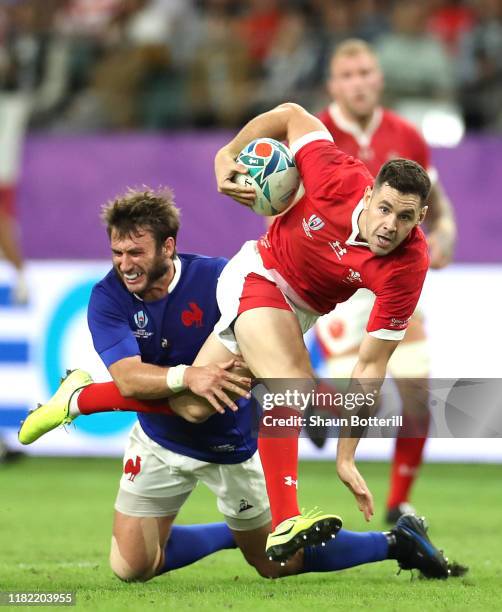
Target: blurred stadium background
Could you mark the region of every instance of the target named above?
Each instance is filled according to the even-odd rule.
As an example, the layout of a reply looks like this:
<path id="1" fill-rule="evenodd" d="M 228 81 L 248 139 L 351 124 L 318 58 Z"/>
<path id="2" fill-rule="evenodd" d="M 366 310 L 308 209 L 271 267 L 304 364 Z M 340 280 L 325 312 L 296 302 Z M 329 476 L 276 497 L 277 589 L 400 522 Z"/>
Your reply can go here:
<path id="1" fill-rule="evenodd" d="M 216 194 L 212 169 L 214 152 L 247 118 L 284 100 L 297 101 L 314 112 L 326 105 L 325 80 L 327 58 L 337 43 L 351 36 L 364 38 L 376 46 L 386 77 L 386 103 L 413 121 L 433 148 L 433 162 L 454 205 L 460 231 L 454 265 L 428 277 L 423 300 L 432 355 L 432 376 L 453 379 L 499 377 L 502 340 L 502 210 L 500 205 L 502 152 L 502 0 L 1 0 L 0 5 L 0 197 L 10 198 L 15 191 L 16 224 L 7 231 L 12 239 L 18 238 L 25 263 L 20 275 L 11 264 L 0 260 L 0 449 L 18 451 L 16 427 L 28 410 L 53 393 L 66 367 L 84 366 L 100 381 L 108 377 L 92 348 L 84 313 L 91 287 L 110 266 L 107 238 L 98 216 L 99 206 L 129 185 L 172 186 L 183 215 L 179 249 L 230 257 L 244 240 L 255 238 L 263 231 L 263 220 Z M 146 590 L 150 602 L 167 603 L 161 581 L 129 588 L 112 580 L 106 561 L 112 503 L 120 467 L 119 460 L 30 458 L 13 467 L 0 464 L 0 505 L 7 513 L 0 523 L 0 584 L 22 588 L 88 588 L 89 609 L 139 609 Z M 448 583 L 448 601 L 475 609 L 500 609 L 498 595 L 485 579 L 492 571 L 485 560 L 496 554 L 498 467 L 464 463 L 502 463 L 502 449 L 496 439 L 428 440 L 426 460 L 460 462 L 452 467 L 427 465 L 418 484 L 417 504 L 431 512 L 446 544 L 477 565 L 478 587 L 455 595 Z M 292 607 L 287 595 L 252 575 L 233 586 L 236 553 L 220 553 L 221 567 L 209 560 L 171 579 L 179 588 L 168 602 L 212 609 L 228 600 L 242 607 L 240 587 L 263 609 Z M 24 450 L 27 454 L 120 456 L 134 415 L 113 414 L 81 418 L 69 434 L 60 430 Z M 359 606 L 360 576 L 375 609 L 387 609 L 395 586 L 381 588 L 384 569 L 351 574 L 342 594 L 315 577 L 287 583 L 290 593 L 323 609 L 323 597 Z M 311 462 L 302 492 L 330 506 L 333 495 L 325 480 L 334 468 Z M 215 510 L 198 511 L 212 502 L 199 491 L 180 519 L 194 521 L 218 520 Z M 424 608 L 424 586 L 415 584 L 398 593 L 393 609 Z M 393 440 L 362 441 L 359 457 L 387 461 Z M 364 468 L 380 499 L 386 485 L 386 466 L 375 464 Z M 320 452 L 307 439 L 301 441 L 302 458 L 332 458 L 335 440 Z M 348 528 L 364 528 L 351 502 L 338 486 Z M 324 367 L 314 338 L 306 338 L 321 374 Z M 443 585 L 430 585 L 427 596 L 438 602 Z M 465 538 L 466 525 L 476 526 L 476 540 Z M 85 513 L 77 500 L 81 494 L 87 502 Z M 0 225 L 10 223 L 0 207 Z M 490 511 L 480 528 L 480 513 Z"/>
<path id="2" fill-rule="evenodd" d="M 287 99 L 299 102 L 314 112 L 327 103 L 324 83 L 327 59 L 337 43 L 353 35 L 375 44 L 386 76 L 386 102 L 413 121 L 433 147 L 433 161 L 454 204 L 460 231 L 454 264 L 444 271 L 429 274 L 423 300 L 432 351 L 432 374 L 436 377 L 498 377 L 502 332 L 498 324 L 502 303 L 502 213 L 500 206 L 502 147 L 502 0 L 404 0 L 400 2 L 361 0 L 241 0 L 8 0 L 0 4 L 0 189 L 14 189 L 21 249 L 25 258 L 24 279 L 7 263 L 0 263 L 0 432 L 9 449 L 16 450 L 16 427 L 27 410 L 52 393 L 65 367 L 85 366 L 101 381 L 108 376 L 92 349 L 84 315 L 90 287 L 109 268 L 107 239 L 98 217 L 99 206 L 129 185 L 172 186 L 184 216 L 179 249 L 230 257 L 244 240 L 259 236 L 263 220 L 216 194 L 212 170 L 212 156 L 229 134 L 255 113 Z M 79 419 L 77 431 L 55 433 L 28 450 L 29 454 L 120 454 L 133 415 L 112 414 Z M 502 453 L 495 440 L 430 440 L 428 458 L 501 461 Z M 361 446 L 361 457 L 386 458 L 390 441 L 368 441 Z M 332 456 L 334 442 L 319 455 L 307 439 L 302 441 L 302 456 Z M 308 339 L 320 373 L 323 365 L 313 338 Z"/>

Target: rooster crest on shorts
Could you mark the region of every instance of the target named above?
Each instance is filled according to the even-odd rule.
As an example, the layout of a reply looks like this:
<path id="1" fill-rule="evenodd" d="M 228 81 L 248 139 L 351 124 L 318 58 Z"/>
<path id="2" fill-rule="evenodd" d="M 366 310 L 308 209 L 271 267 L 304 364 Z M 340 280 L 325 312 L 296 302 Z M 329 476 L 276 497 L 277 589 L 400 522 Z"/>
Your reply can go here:
<path id="1" fill-rule="evenodd" d="M 124 466 L 124 474 L 129 474 L 128 480 L 132 482 L 134 481 L 136 476 L 138 475 L 141 470 L 141 456 L 136 455 L 134 462 L 132 458 L 130 458 L 127 460 Z"/>

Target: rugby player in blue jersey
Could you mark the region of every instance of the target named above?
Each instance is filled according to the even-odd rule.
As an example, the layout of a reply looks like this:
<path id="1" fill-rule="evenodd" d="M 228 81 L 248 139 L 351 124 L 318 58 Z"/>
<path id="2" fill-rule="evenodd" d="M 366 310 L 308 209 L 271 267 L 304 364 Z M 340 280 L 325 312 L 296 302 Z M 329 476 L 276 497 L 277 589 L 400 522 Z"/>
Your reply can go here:
<path id="1" fill-rule="evenodd" d="M 30 414 L 22 426 L 18 438 L 26 445 L 50 430 L 81 415 L 110 410 L 137 410 L 139 420 L 133 427 L 124 458 L 124 467 L 116 501 L 110 560 L 114 573 L 124 581 L 143 580 L 189 564 L 217 550 L 239 547 L 247 561 L 264 577 L 277 577 L 313 571 L 331 571 L 386 559 L 396 559 L 403 569 L 418 568 L 427 577 L 446 578 L 450 574 L 446 558 L 430 543 L 422 520 L 406 514 L 391 532 L 354 533 L 341 529 L 336 537 L 318 546 L 305 546 L 285 564 L 270 561 L 264 554 L 266 540 L 271 528 L 268 499 L 253 426 L 257 408 L 248 392 L 249 378 L 233 371 L 239 364 L 230 354 L 228 362 L 218 365 L 197 363 L 196 355 L 220 317 L 215 298 L 217 281 L 226 260 L 176 253 L 179 216 L 170 192 L 145 191 L 131 191 L 106 205 L 104 213 L 113 256 L 113 268 L 93 289 L 87 313 L 94 345 L 114 380 L 109 383 L 95 383 L 82 369 L 70 373 L 51 400 Z M 200 480 L 215 493 L 226 523 L 180 526 L 173 525 L 178 511 Z M 209 402 L 213 415 L 207 418 Z"/>

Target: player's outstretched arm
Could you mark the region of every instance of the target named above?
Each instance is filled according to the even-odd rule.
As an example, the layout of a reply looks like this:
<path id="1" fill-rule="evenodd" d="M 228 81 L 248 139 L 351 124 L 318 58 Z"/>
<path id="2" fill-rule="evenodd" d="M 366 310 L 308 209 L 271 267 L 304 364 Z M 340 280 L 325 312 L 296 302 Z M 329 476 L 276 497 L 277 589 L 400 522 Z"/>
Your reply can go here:
<path id="1" fill-rule="evenodd" d="M 286 103 L 278 106 L 272 110 L 257 116 L 247 123 L 232 141 L 219 150 L 215 158 L 215 172 L 218 191 L 231 197 L 239 203 L 249 206 L 253 205 L 255 198 L 254 189 L 236 184 L 231 180 L 236 173 L 247 173 L 246 168 L 235 161 L 242 149 L 253 140 L 264 137 L 272 138 L 290 143 L 300 138 L 309 132 L 318 131 L 328 132 L 324 125 L 315 117 L 309 113 L 302 107 L 293 103 Z"/>
<path id="2" fill-rule="evenodd" d="M 237 359 L 230 359 L 224 363 L 201 366 L 177 366 L 173 368 L 162 367 L 142 362 L 139 356 L 122 359 L 110 365 L 109 370 L 122 395 L 139 399 L 159 399 L 168 397 L 174 394 L 189 390 L 196 395 L 206 399 L 217 412 L 223 413 L 226 405 L 232 409 L 237 411 L 237 406 L 227 393 L 234 393 L 242 397 L 249 397 L 251 378 L 230 371 L 235 367 L 243 366 Z"/>
<path id="3" fill-rule="evenodd" d="M 379 391 L 385 377 L 387 364 L 398 343 L 398 341 L 382 340 L 366 334 L 359 351 L 358 360 L 353 372 L 349 392 L 370 394 L 374 397 L 375 391 Z M 337 472 L 339 477 L 354 495 L 359 509 L 368 522 L 374 514 L 373 496 L 355 463 L 355 452 L 361 436 L 360 428 L 356 429 L 350 428 L 342 428 L 338 443 L 337 456 Z M 344 415 L 350 418 L 350 414 Z"/>

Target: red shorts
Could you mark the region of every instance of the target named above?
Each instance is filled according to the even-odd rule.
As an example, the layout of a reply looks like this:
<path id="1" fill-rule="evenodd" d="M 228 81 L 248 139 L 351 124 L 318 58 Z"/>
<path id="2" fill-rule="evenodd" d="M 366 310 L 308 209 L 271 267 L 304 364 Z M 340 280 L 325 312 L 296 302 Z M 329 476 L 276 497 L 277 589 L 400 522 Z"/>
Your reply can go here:
<path id="1" fill-rule="evenodd" d="M 237 314 L 239 315 L 246 311 L 261 307 L 270 307 L 292 311 L 291 307 L 287 302 L 284 296 L 275 283 L 255 273 L 251 273 L 246 276 L 241 296 Z"/>

